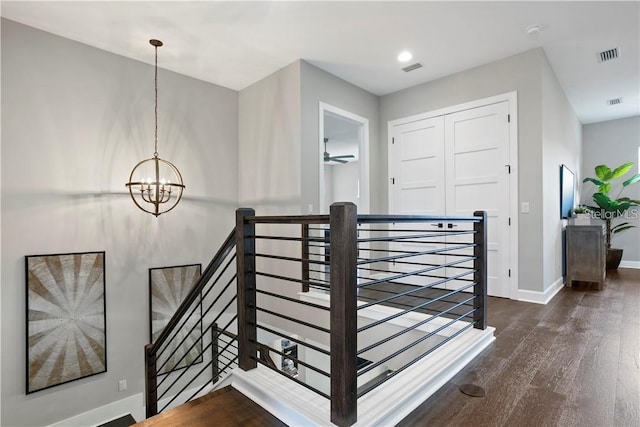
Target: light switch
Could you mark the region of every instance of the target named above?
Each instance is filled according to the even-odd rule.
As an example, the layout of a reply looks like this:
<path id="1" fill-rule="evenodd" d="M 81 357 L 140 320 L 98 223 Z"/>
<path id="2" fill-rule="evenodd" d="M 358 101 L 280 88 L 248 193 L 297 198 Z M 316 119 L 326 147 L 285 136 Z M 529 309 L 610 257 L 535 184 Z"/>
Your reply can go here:
<path id="1" fill-rule="evenodd" d="M 521 212 L 524 213 L 529 213 L 530 209 L 529 202 L 522 202 L 521 207 Z"/>

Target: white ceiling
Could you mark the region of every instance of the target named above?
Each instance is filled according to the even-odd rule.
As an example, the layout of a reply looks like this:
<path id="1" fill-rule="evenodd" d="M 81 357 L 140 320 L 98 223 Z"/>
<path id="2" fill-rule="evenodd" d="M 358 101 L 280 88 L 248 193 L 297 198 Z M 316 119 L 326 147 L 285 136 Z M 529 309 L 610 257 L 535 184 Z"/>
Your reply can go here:
<path id="1" fill-rule="evenodd" d="M 374 1 L 280 1 L 276 2 L 220 1 L 114 1 L 110 2 L 80 1 L 1 1 L 0 12 L 3 17 L 112 52 L 153 64 L 153 48 L 147 43 L 150 38 L 161 39 L 166 45 L 159 50 L 159 66 L 236 90 L 240 90 L 300 58 L 377 95 L 383 95 L 538 47 L 542 47 L 580 120 L 587 123 L 640 114 L 640 2 L 588 1 L 500 1 L 496 2 Z M 409 49 L 424 67 L 409 73 L 403 72 L 395 57 L 402 49 Z M 597 52 L 619 47 L 622 56 L 615 61 L 599 64 Z M 529 35 L 524 29 L 535 24 L 543 26 L 539 34 Z M 622 104 L 608 107 L 606 100 L 623 96 Z"/>

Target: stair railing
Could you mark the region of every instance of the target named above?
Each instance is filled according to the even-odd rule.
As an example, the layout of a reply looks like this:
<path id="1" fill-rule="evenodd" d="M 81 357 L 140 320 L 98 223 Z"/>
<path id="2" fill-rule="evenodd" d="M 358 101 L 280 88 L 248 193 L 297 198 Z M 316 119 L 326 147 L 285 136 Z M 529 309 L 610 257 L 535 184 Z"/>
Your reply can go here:
<path id="1" fill-rule="evenodd" d="M 209 387 L 237 364 L 237 346 L 235 337 L 237 333 L 237 319 L 235 315 L 236 289 L 236 278 L 235 253 L 236 239 L 234 229 L 226 239 L 217 253 L 203 272 L 200 278 L 185 298 L 154 343 L 145 346 L 145 394 L 146 416 L 150 417 L 170 407 L 191 400 Z"/>
<path id="2" fill-rule="evenodd" d="M 162 348 L 179 334 L 183 343 L 185 335 L 177 332 L 202 294 L 202 301 L 213 301 L 203 315 L 206 336 L 211 331 L 209 345 L 202 345 L 202 353 L 212 354 L 202 368 L 212 373 L 188 400 L 220 378 L 220 372 L 237 366 L 244 370 L 254 369 L 260 364 L 330 400 L 330 420 L 338 426 L 350 426 L 357 421 L 357 400 L 470 328 L 486 329 L 486 213 L 477 211 L 470 217 L 401 216 L 359 216 L 353 203 L 332 204 L 329 215 L 291 216 L 256 216 L 252 209 L 236 210 L 236 227 L 158 340 L 146 348 L 147 378 L 147 415 L 157 414 L 158 389 L 163 383 L 157 381 Z M 163 381 L 170 377 L 185 390 L 194 382 L 186 383 L 181 374 L 172 373 L 164 376 Z M 372 308 L 387 314 L 378 318 L 371 318 Z M 393 325 L 394 333 L 384 332 L 384 325 Z M 316 299 L 303 297 L 313 291 Z M 386 374 L 370 376 L 380 370 Z"/>

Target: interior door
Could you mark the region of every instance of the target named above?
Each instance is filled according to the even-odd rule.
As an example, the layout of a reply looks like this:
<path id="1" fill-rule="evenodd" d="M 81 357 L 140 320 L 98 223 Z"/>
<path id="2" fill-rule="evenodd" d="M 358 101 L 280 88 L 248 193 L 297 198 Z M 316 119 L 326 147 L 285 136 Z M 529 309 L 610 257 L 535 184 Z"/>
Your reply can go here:
<path id="1" fill-rule="evenodd" d="M 499 103 L 463 111 L 447 115 L 445 119 L 446 197 L 446 214 L 450 216 L 471 216 L 475 210 L 483 210 L 487 212 L 488 222 L 488 295 L 510 298 L 510 289 L 508 277 L 509 235 L 509 157 L 509 141 L 508 102 Z M 449 282 L 448 288 L 460 287 L 461 282 Z M 473 228 L 470 224 L 462 225 L 458 228 Z M 457 237 L 451 235 L 450 240 L 455 241 Z"/>
<path id="2" fill-rule="evenodd" d="M 397 215 L 445 215 L 445 199 L 444 118 L 441 116 L 400 125 L 393 128 L 392 160 L 391 165 L 393 179 L 390 185 L 390 211 Z M 414 263 L 439 265 L 445 262 L 443 256 L 435 255 L 422 255 L 395 262 L 391 269 L 395 271 L 414 271 L 419 268 Z M 443 246 L 437 244 L 413 243 L 400 241 L 393 244 L 391 249 L 403 251 L 423 251 L 437 248 Z M 427 229 L 432 231 L 437 224 L 394 224 L 391 230 L 397 230 L 411 228 L 417 230 Z M 438 278 L 420 278 L 410 277 L 402 280 L 406 283 L 433 283 Z M 425 240 L 417 238 L 418 242 Z"/>

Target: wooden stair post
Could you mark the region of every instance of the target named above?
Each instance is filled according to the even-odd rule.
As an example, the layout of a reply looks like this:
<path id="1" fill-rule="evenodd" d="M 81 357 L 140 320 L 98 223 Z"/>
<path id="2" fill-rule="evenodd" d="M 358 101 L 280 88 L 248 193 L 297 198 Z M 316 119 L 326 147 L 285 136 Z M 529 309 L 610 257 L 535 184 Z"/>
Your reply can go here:
<path id="1" fill-rule="evenodd" d="M 257 367 L 257 333 L 256 308 L 255 228 L 255 224 L 246 222 L 246 218 L 255 216 L 255 210 L 248 208 L 241 208 L 236 211 L 236 254 L 237 276 L 237 311 L 238 333 L 238 364 L 240 368 L 246 371 Z"/>
<path id="2" fill-rule="evenodd" d="M 331 421 L 338 426 L 345 427 L 354 424 L 357 419 L 357 266 L 357 210 L 355 204 L 349 203 L 333 203 L 330 208 L 330 328 L 331 402 Z"/>
<path id="3" fill-rule="evenodd" d="M 474 265 L 474 296 L 474 307 L 475 309 L 473 318 L 475 322 L 474 328 L 485 330 L 487 327 L 487 229 L 486 225 L 487 221 L 487 215 L 485 211 L 475 211 L 473 216 L 482 217 L 480 221 L 474 223 L 474 258 L 475 256 Z"/>

